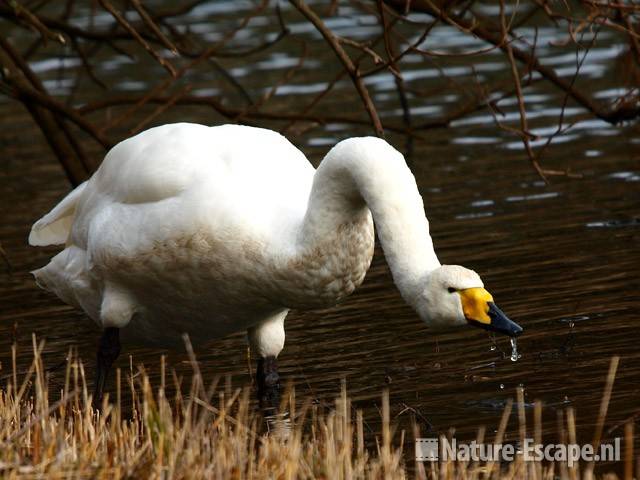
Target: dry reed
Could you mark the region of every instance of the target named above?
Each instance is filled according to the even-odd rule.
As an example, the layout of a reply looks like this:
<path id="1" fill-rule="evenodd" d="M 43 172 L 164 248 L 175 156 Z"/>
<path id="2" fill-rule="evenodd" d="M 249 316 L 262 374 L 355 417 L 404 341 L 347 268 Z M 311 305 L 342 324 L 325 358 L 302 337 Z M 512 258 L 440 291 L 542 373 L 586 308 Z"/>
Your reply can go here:
<path id="1" fill-rule="evenodd" d="M 13 348 L 13 370 L 0 391 L 0 475 L 4 478 L 263 478 L 293 479 L 298 478 L 345 479 L 376 478 L 392 479 L 414 477 L 436 479 L 471 479 L 531 478 L 537 480 L 557 478 L 572 480 L 593 475 L 592 466 L 567 468 L 565 464 L 543 465 L 518 459 L 507 465 L 458 462 L 434 463 L 406 463 L 404 431 L 400 431 L 391 423 L 388 392 L 382 395 L 382 432 L 374 438 L 365 438 L 362 411 L 353 409 L 344 384 L 334 408 L 323 410 L 307 401 L 298 409 L 293 389 L 285 395 L 283 410 L 288 414 L 268 422 L 251 406 L 249 389 L 217 388 L 217 381 L 206 387 L 193 358 L 193 377 L 187 394 L 174 373 L 171 384 L 167 385 L 165 361 L 162 357 L 160 385 L 154 390 L 144 367 L 124 380 L 120 370 L 116 372 L 115 402 L 111 404 L 105 399 L 101 413 L 93 411 L 83 364 L 71 353 L 67 359 L 63 385 L 54 401 L 51 385 L 41 357 L 43 343 L 38 344 L 33 338 L 33 362 L 25 373 L 17 373 Z M 630 476 L 633 469 L 633 437 L 631 427 L 626 428 L 625 473 Z M 494 442 L 501 443 L 512 408 L 508 402 Z M 535 436 L 539 436 L 541 415 L 538 406 L 534 412 Z M 130 391 L 131 401 L 126 407 L 122 405 L 123 389 Z M 609 394 L 615 371 L 612 367 L 605 394 Z M 575 437 L 575 425 L 567 420 L 570 439 Z M 522 423 L 524 412 L 520 400 L 516 409 Z M 526 425 L 521 423 L 520 435 L 526 435 Z M 600 433 L 604 418 L 602 414 L 597 427 Z M 566 418 L 574 419 L 570 410 Z M 415 426 L 413 435 L 420 436 Z"/>

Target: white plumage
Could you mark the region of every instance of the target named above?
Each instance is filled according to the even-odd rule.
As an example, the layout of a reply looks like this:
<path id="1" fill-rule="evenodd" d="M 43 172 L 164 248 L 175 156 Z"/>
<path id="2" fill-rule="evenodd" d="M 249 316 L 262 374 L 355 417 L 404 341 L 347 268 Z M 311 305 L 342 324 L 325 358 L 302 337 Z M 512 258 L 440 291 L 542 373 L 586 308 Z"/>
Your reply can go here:
<path id="1" fill-rule="evenodd" d="M 65 244 L 65 249 L 34 274 L 39 284 L 69 303 L 82 309 L 102 327 L 119 327 L 125 335 L 160 344 L 181 342 L 181 333 L 188 332 L 193 341 L 205 340 L 248 328 L 252 345 L 263 356 L 277 356 L 284 343 L 284 318 L 290 308 L 312 308 L 333 305 L 351 293 L 361 283 L 370 264 L 374 247 L 373 218 L 395 281 L 406 301 L 411 304 L 425 321 L 438 325 L 466 323 L 459 295 L 452 296 L 446 288 L 469 289 L 484 286 L 476 273 L 461 267 L 441 266 L 434 252 L 421 199 L 413 177 L 401 154 L 382 139 L 369 137 L 345 140 L 332 149 L 316 171 L 303 154 L 280 134 L 264 129 L 232 125 L 213 127 L 182 123 L 153 128 L 120 143 L 109 152 L 97 172 L 34 225 L 28 241 L 33 245 Z"/>

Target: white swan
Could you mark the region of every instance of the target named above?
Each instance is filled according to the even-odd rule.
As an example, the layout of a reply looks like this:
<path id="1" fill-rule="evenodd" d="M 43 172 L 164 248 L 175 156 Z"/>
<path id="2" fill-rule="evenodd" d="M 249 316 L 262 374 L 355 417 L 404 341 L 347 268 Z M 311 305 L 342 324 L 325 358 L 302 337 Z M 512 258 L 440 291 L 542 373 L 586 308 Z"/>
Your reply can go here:
<path id="1" fill-rule="evenodd" d="M 94 400 L 100 398 L 108 369 L 119 352 L 119 332 L 158 344 L 179 342 L 186 331 L 192 340 L 205 340 L 248 328 L 251 347 L 259 356 L 259 390 L 264 400 L 278 385 L 275 359 L 284 346 L 284 320 L 290 308 L 307 309 L 336 305 L 361 284 L 371 261 L 374 247 L 374 223 L 394 280 L 403 297 L 430 326 L 471 324 L 515 336 L 522 331 L 496 307 L 477 273 L 459 266 L 440 265 L 432 244 L 420 194 L 402 155 L 385 141 L 374 137 L 345 139 L 330 150 L 316 171 L 289 140 L 270 130 L 234 125 L 212 127 L 183 123 L 152 128 L 118 144 L 107 155 L 95 175 L 74 190 L 31 228 L 30 245 L 65 244 L 65 249 L 34 274 L 39 285 L 84 311 L 104 329 L 98 355 L 98 376 Z"/>

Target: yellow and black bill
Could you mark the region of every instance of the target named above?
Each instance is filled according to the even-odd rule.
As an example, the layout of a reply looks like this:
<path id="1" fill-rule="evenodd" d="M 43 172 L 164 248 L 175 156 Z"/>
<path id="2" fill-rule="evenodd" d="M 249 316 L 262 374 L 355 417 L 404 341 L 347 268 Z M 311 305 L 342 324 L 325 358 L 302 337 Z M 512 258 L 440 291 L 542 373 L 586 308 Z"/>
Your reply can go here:
<path id="1" fill-rule="evenodd" d="M 471 288 L 458 291 L 462 300 L 463 311 L 469 324 L 485 329 L 485 330 L 503 334 L 513 337 L 520 335 L 523 331 L 522 327 L 508 318 L 504 312 L 493 302 L 493 297 L 483 288 Z"/>

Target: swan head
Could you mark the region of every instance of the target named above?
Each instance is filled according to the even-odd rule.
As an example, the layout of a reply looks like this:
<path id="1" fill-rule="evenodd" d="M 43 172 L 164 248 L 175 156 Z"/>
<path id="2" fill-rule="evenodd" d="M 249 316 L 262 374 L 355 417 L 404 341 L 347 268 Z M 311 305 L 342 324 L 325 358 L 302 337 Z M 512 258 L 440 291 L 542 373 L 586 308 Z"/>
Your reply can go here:
<path id="1" fill-rule="evenodd" d="M 470 325 L 491 331 L 511 336 L 516 336 L 522 333 L 522 328 L 510 319 L 496 306 L 490 293 L 485 289 L 482 281 L 477 273 L 461 266 L 453 265 L 443 265 L 428 273 L 426 283 L 417 300 L 416 310 L 420 316 L 430 327 L 443 328 L 451 326 Z"/>

